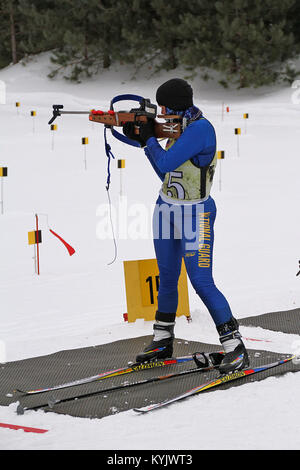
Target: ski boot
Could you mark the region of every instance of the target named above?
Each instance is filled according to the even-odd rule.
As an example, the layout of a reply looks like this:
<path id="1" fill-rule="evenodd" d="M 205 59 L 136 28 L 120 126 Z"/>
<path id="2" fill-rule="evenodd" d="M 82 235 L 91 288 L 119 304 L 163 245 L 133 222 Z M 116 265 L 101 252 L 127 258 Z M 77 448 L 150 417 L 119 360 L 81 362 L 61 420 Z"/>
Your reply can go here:
<path id="1" fill-rule="evenodd" d="M 136 356 L 136 362 L 145 362 L 152 361 L 158 359 L 171 358 L 173 354 L 174 329 L 175 323 L 175 314 L 167 314 L 156 311 L 156 320 L 153 326 L 154 333 L 152 341 L 143 351 Z"/>
<path id="2" fill-rule="evenodd" d="M 233 316 L 231 320 L 221 325 L 217 326 L 217 330 L 220 336 L 220 341 L 224 349 L 225 353 L 224 357 L 219 366 L 219 371 L 221 375 L 226 374 L 242 369 L 249 367 L 249 359 L 247 351 L 241 338 L 241 335 L 238 329 L 239 327 L 238 322 Z"/>

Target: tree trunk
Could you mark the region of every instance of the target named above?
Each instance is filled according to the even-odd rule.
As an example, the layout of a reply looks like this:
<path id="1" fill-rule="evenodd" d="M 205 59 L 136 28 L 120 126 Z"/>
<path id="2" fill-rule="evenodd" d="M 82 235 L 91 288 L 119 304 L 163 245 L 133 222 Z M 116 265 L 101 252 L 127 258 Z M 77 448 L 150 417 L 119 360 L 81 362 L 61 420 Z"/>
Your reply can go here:
<path id="1" fill-rule="evenodd" d="M 169 51 L 169 65 L 171 70 L 172 70 L 176 69 L 178 65 L 178 61 L 175 52 L 175 46 L 172 42 Z"/>
<path id="2" fill-rule="evenodd" d="M 106 69 L 110 67 L 111 63 L 110 57 L 108 53 L 106 52 L 104 52 L 103 57 L 103 68 Z"/>
<path id="3" fill-rule="evenodd" d="M 9 1 L 9 10 L 10 26 L 11 46 L 12 60 L 13 64 L 16 64 L 17 62 L 17 52 L 16 37 L 15 24 L 13 6 L 13 2 L 11 1 Z"/>

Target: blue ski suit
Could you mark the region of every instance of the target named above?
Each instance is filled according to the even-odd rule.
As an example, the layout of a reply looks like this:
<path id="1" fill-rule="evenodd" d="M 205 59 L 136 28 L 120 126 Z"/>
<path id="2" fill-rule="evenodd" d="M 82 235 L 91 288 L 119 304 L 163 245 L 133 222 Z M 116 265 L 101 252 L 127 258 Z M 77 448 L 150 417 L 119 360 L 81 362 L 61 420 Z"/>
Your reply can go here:
<path id="1" fill-rule="evenodd" d="M 215 285 L 212 274 L 213 260 L 214 226 L 216 214 L 216 204 L 210 195 L 203 201 L 195 203 L 173 203 L 166 200 L 161 192 L 157 200 L 153 216 L 154 246 L 159 269 L 160 280 L 158 296 L 158 311 L 165 313 L 175 313 L 178 305 L 178 280 L 181 270 L 182 257 L 184 260 L 187 272 L 193 287 L 207 308 L 216 326 L 229 321 L 232 317 L 231 309 L 225 297 Z M 163 149 L 155 137 L 150 137 L 147 141 L 144 150 L 147 157 L 158 176 L 163 181 L 167 172 L 174 171 L 187 160 L 191 160 L 196 166 L 201 167 L 207 165 L 213 160 L 216 150 L 216 135 L 212 125 L 207 119 L 203 118 L 190 123 L 176 142 L 167 150 Z M 210 242 L 204 245 L 199 245 L 198 240 L 201 233 L 201 224 L 205 217 L 205 238 Z M 166 226 L 170 230 L 166 237 Z M 163 210 L 166 203 L 169 210 Z"/>

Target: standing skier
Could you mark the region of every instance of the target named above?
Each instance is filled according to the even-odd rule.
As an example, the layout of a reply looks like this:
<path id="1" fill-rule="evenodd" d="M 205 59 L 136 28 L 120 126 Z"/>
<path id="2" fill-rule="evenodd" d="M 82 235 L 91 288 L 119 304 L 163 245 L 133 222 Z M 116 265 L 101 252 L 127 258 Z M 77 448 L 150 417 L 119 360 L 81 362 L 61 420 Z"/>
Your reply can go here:
<path id="1" fill-rule="evenodd" d="M 163 182 L 153 215 L 154 246 L 159 270 L 160 282 L 158 296 L 158 307 L 155 319 L 153 340 L 136 358 L 137 362 L 169 357 L 173 354 L 174 329 L 178 300 L 178 280 L 181 270 L 182 257 L 184 257 L 187 272 L 194 289 L 208 309 L 215 324 L 225 352 L 220 368 L 221 374 L 249 366 L 248 355 L 242 340 L 237 321 L 233 316 L 229 305 L 225 297 L 215 286 L 212 274 L 214 233 L 213 229 L 216 215 L 216 207 L 210 193 L 214 173 L 217 161 L 216 152 L 216 138 L 213 126 L 193 103 L 193 92 L 191 86 L 184 80 L 176 78 L 163 83 L 158 89 L 156 95 L 157 102 L 162 108 L 162 113 L 168 115 L 180 115 L 185 129 L 178 139 L 169 139 L 164 151 L 154 135 L 154 120 L 148 120 L 146 124 L 139 125 L 140 133 L 135 135 L 133 123 L 127 123 L 122 130 L 126 136 L 139 142 L 144 149 L 146 155 L 157 174 Z"/>

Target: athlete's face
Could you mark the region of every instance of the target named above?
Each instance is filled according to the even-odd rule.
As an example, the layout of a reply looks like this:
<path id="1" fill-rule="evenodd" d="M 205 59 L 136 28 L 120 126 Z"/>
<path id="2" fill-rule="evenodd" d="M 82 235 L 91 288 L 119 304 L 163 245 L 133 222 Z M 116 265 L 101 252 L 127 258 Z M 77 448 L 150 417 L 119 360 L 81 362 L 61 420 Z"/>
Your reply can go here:
<path id="1" fill-rule="evenodd" d="M 161 106 L 161 113 L 162 115 L 166 114 L 166 107 L 165 106 Z"/>

